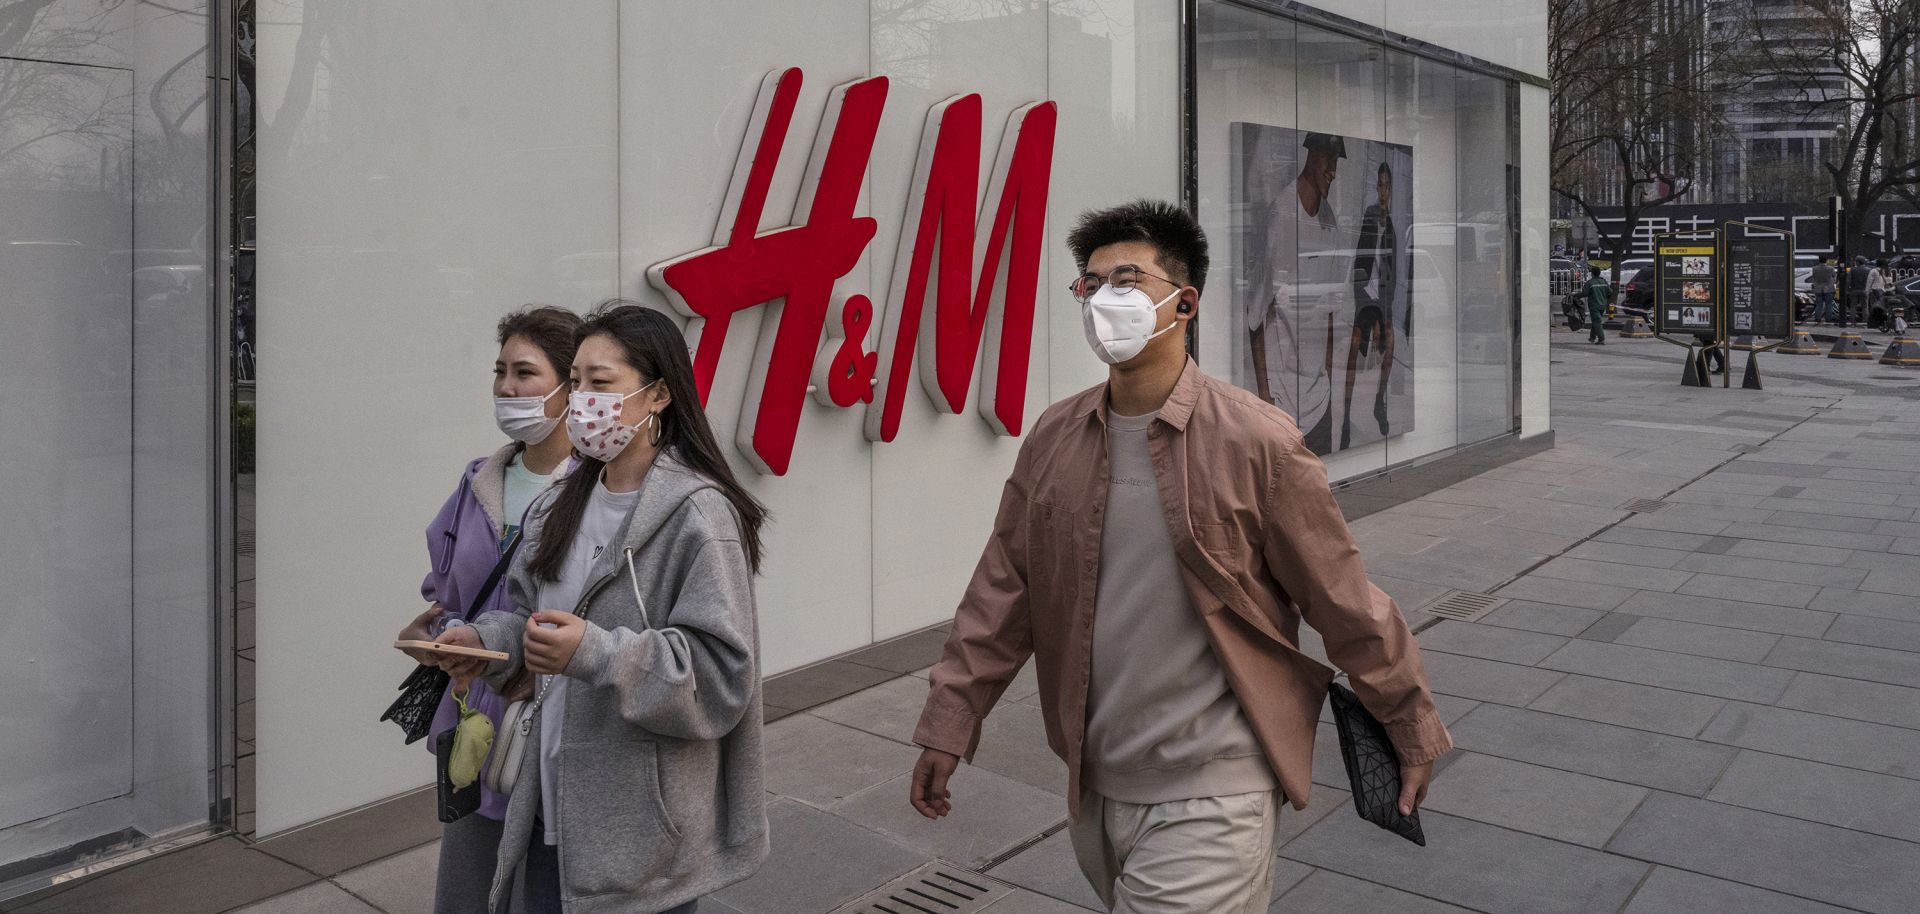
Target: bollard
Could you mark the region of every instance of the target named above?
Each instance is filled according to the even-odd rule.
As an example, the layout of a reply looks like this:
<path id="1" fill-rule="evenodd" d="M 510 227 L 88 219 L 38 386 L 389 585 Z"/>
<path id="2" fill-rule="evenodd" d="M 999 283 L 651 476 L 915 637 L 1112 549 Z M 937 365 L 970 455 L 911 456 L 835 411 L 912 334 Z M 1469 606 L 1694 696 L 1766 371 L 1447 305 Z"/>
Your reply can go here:
<path id="1" fill-rule="evenodd" d="M 1691 387 L 1708 387 L 1707 378 L 1704 368 L 1704 359 L 1697 355 L 1694 347 L 1688 346 L 1683 372 L 1682 386 Z"/>
<path id="2" fill-rule="evenodd" d="M 1730 348 L 1737 351 L 1746 351 L 1750 352 L 1754 350 L 1758 344 L 1755 337 L 1750 335 L 1735 336 L 1730 343 Z"/>
<path id="3" fill-rule="evenodd" d="M 1650 338 L 1654 336 L 1653 330 L 1644 319 L 1636 317 L 1631 319 L 1625 328 L 1618 332 L 1618 336 L 1624 338 Z"/>
<path id="4" fill-rule="evenodd" d="M 1839 359 L 1869 359 L 1873 357 L 1871 351 L 1858 334 L 1850 331 L 1843 331 L 1837 337 L 1833 347 L 1828 353 L 1828 358 Z"/>
<path id="5" fill-rule="evenodd" d="M 1920 367 L 1920 344 L 1902 334 L 1891 340 L 1884 354 L 1879 360 L 1879 364 L 1906 367 Z"/>
<path id="6" fill-rule="evenodd" d="M 1802 329 L 1795 329 L 1787 342 L 1775 351 L 1785 354 L 1820 354 L 1821 350 L 1809 331 Z"/>
<path id="7" fill-rule="evenodd" d="M 1759 353 L 1750 349 L 1742 382 L 1742 389 L 1758 390 L 1763 389 L 1757 360 Z"/>

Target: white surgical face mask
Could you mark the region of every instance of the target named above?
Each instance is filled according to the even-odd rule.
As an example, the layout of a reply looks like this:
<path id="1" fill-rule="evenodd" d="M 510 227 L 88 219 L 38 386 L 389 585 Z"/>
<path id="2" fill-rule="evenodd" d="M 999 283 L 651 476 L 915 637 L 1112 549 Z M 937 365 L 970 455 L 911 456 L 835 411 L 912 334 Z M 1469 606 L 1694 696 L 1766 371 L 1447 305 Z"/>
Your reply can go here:
<path id="1" fill-rule="evenodd" d="M 1136 287 L 1125 291 L 1114 290 L 1111 285 L 1103 285 L 1083 306 L 1083 322 L 1087 342 L 1100 359 L 1109 364 L 1119 364 L 1132 359 L 1143 350 L 1149 341 L 1178 327 L 1178 321 L 1157 332 L 1153 331 L 1159 309 L 1180 296 L 1179 289 L 1158 303 L 1153 302 L 1145 291 Z"/>
<path id="2" fill-rule="evenodd" d="M 567 422 L 567 430 L 571 443 L 583 456 L 603 462 L 610 462 L 631 443 L 640 428 L 657 421 L 657 417 L 649 413 L 638 425 L 629 425 L 620 421 L 624 402 L 658 384 L 656 380 L 629 394 L 621 395 L 597 391 L 576 391 L 571 394 Z"/>
<path id="3" fill-rule="evenodd" d="M 564 381 L 546 396 L 514 397 L 495 397 L 495 422 L 502 432 L 515 441 L 531 444 L 544 440 L 561 421 L 560 417 L 549 417 L 545 415 L 547 401 L 568 385 Z"/>

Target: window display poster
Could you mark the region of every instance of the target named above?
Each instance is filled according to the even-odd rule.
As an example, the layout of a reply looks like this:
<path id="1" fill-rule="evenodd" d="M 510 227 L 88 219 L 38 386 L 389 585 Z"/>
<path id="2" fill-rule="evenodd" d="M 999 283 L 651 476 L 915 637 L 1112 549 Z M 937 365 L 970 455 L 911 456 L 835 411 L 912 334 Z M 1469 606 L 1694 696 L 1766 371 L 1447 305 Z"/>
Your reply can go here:
<path id="1" fill-rule="evenodd" d="M 1749 228 L 1744 231 L 1729 225 L 1725 241 L 1726 299 L 1732 333 L 1776 339 L 1788 338 L 1793 324 L 1793 248 L 1791 235 L 1758 227 Z"/>
<path id="2" fill-rule="evenodd" d="M 1412 303 L 1416 276 L 1434 275 L 1431 270 L 1415 272 L 1411 244 L 1412 148 L 1368 139 L 1236 121 L 1231 126 L 1233 237 L 1235 338 L 1244 347 L 1236 354 L 1249 389 L 1293 415 L 1313 452 L 1322 456 L 1410 432 L 1413 428 L 1414 351 Z"/>
<path id="3" fill-rule="evenodd" d="M 1656 331 L 1663 334 L 1718 336 L 1719 328 L 1716 318 L 1715 273 L 1716 247 L 1711 239 L 1661 243 L 1657 249 L 1658 273 L 1658 293 L 1655 311 Z"/>

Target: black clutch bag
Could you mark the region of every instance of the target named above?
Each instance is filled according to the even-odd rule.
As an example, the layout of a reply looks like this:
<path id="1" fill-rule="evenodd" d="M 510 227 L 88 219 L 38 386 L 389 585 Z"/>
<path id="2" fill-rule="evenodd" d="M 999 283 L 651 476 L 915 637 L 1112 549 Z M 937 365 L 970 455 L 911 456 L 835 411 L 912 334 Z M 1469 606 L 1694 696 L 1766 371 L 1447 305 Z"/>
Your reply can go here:
<path id="1" fill-rule="evenodd" d="M 1397 755 L 1382 725 L 1367 711 L 1353 691 L 1337 682 L 1329 685 L 1329 699 L 1356 811 L 1361 818 L 1424 847 L 1426 843 L 1417 809 L 1410 815 L 1401 815 L 1398 808 L 1401 785 L 1400 766 Z"/>
<path id="2" fill-rule="evenodd" d="M 482 801 L 481 784 L 478 780 L 464 788 L 455 788 L 451 783 L 449 773 L 449 761 L 457 728 L 450 728 L 437 735 L 435 745 L 436 759 L 437 815 L 440 822 L 450 823 L 478 809 Z"/>
<path id="3" fill-rule="evenodd" d="M 400 685 L 400 694 L 381 716 L 380 720 L 392 720 L 404 730 L 406 744 L 414 743 L 428 734 L 434 716 L 449 682 L 449 674 L 437 668 L 420 665 Z"/>

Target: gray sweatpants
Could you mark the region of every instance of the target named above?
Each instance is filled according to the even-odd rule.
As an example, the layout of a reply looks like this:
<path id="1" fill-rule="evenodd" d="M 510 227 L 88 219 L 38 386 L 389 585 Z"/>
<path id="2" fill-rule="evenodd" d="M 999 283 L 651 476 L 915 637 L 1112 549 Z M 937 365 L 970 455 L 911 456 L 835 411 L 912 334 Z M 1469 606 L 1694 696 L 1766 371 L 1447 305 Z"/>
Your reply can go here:
<path id="1" fill-rule="evenodd" d="M 474 812 L 443 826 L 433 914 L 473 914 L 486 911 L 496 868 L 497 853 L 505 824 Z"/>
<path id="2" fill-rule="evenodd" d="M 1265 914 L 1270 903 L 1275 858 L 1273 845 L 1280 793 L 1274 790 L 1143 805 L 1115 801 L 1083 788 L 1079 820 L 1070 826 L 1070 836 L 1081 871 L 1112 914 Z"/>

